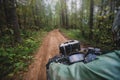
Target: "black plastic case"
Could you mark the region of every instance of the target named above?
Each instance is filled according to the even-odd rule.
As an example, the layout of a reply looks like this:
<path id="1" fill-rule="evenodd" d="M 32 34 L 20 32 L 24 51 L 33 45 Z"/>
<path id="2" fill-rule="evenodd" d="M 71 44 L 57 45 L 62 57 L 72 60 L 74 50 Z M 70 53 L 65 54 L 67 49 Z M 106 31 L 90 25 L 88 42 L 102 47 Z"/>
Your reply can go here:
<path id="1" fill-rule="evenodd" d="M 72 40 L 68 41 L 64 43 L 60 44 L 59 49 L 61 54 L 64 55 L 70 55 L 72 53 L 80 51 L 80 42 L 76 40 Z"/>

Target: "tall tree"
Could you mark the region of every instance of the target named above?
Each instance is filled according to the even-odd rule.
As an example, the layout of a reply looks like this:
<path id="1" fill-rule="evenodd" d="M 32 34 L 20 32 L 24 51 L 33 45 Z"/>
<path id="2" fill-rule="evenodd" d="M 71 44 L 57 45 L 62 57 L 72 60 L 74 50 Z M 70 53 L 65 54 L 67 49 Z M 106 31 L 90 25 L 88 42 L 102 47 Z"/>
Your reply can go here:
<path id="1" fill-rule="evenodd" d="M 61 6 L 61 25 L 65 27 L 66 29 L 68 26 L 68 18 L 67 5 L 67 1 L 65 0 L 60 0 Z"/>
<path id="2" fill-rule="evenodd" d="M 67 0 L 65 0 L 65 11 L 66 23 L 66 30 L 68 28 L 69 24 L 68 15 L 67 4 Z"/>
<path id="3" fill-rule="evenodd" d="M 89 38 L 90 40 L 93 39 L 93 30 L 92 32 L 93 28 L 93 18 L 94 6 L 94 0 L 90 0 L 90 11 L 89 24 L 90 31 L 89 34 Z"/>
<path id="4" fill-rule="evenodd" d="M 64 1 L 65 0 L 60 0 L 61 4 L 61 26 L 65 26 L 65 20 L 64 7 L 64 3 L 63 5 Z"/>
<path id="5" fill-rule="evenodd" d="M 83 7 L 84 3 L 84 0 L 82 0 L 82 5 L 80 9 L 79 7 L 80 11 L 80 17 L 81 17 L 79 21 L 81 22 L 80 26 L 81 24 L 80 29 L 82 33 L 82 36 L 85 36 L 85 31 L 84 33 L 83 26 L 84 26 L 83 23 L 83 17 L 84 13 L 83 15 L 84 5 Z"/>
<path id="6" fill-rule="evenodd" d="M 2 29 L 2 24 L 3 20 L 2 18 L 3 14 L 2 16 L 3 12 L 3 9 L 2 0 L 0 0 L 0 36 L 1 36 L 3 32 Z"/>
<path id="7" fill-rule="evenodd" d="M 14 32 L 14 36 L 15 42 L 21 42 L 20 31 L 19 27 L 18 20 L 16 12 L 16 5 L 15 0 L 3 0 L 6 17 L 6 19 L 8 27 L 11 27 L 12 28 Z"/>

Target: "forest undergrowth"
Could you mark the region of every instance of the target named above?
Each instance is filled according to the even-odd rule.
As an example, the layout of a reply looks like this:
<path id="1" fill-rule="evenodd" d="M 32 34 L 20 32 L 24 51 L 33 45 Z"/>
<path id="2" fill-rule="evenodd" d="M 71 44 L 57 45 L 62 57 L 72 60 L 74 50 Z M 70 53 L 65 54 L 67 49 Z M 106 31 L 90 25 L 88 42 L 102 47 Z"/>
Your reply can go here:
<path id="1" fill-rule="evenodd" d="M 83 36 L 80 30 L 78 29 L 68 29 L 70 30 L 66 29 L 68 30 L 61 28 L 60 30 L 62 33 L 66 35 L 66 37 L 67 37 L 72 40 L 74 39 L 78 40 L 83 44 L 87 46 L 100 48 L 104 51 L 108 51 L 113 49 L 113 43 L 109 44 L 111 43 L 108 44 L 110 45 L 102 43 L 102 42 L 106 41 L 104 40 L 100 43 L 101 42 L 96 42 L 96 39 L 92 40 L 92 41 L 87 38 L 88 37 Z M 100 34 L 99 37 L 101 36 Z"/>
<path id="2" fill-rule="evenodd" d="M 22 43 L 17 44 L 13 46 L 12 41 L 10 38 L 12 37 L 7 35 L 6 35 L 1 38 L 3 39 L 0 39 L 0 45 L 1 43 L 0 52 L 0 63 L 1 61 L 0 68 L 0 78 L 2 79 L 3 77 L 9 79 L 13 77 L 14 75 L 19 74 L 19 72 L 23 71 L 27 71 L 28 64 L 29 66 L 30 64 L 33 59 L 33 55 L 37 50 L 37 49 L 40 45 L 43 38 L 47 32 L 45 30 L 35 31 L 28 30 L 24 32 L 23 30 L 21 33 L 22 39 Z"/>

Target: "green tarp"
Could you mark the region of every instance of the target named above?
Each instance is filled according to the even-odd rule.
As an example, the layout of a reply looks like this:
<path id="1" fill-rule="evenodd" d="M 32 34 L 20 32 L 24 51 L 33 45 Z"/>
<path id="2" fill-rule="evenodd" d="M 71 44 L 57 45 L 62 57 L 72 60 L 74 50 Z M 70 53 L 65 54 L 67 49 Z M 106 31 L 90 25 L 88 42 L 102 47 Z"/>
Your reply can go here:
<path id="1" fill-rule="evenodd" d="M 50 80 L 120 80 L 120 51 L 114 51 L 100 56 L 98 56 L 98 59 L 91 62 L 84 64 L 86 63 L 81 62 L 75 63 L 71 65 L 66 65 L 58 63 L 51 63 L 50 66 L 49 72 Z"/>

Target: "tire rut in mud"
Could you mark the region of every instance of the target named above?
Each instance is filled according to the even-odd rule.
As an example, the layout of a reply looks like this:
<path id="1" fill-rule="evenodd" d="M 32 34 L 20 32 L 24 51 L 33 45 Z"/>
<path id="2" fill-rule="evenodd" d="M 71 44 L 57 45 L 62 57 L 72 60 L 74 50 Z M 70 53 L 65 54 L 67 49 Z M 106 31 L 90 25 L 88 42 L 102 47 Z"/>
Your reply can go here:
<path id="1" fill-rule="evenodd" d="M 34 62 L 29 66 L 29 70 L 25 75 L 24 80 L 46 80 L 46 71 L 45 67 L 46 69 L 46 64 L 49 58 L 50 58 L 55 55 L 59 53 L 59 49 L 57 48 L 59 48 L 59 44 L 68 40 L 60 33 L 58 29 L 57 29 L 55 30 L 54 30 L 48 33 L 48 34 L 44 39 L 42 44 L 38 52 L 36 53 Z"/>

